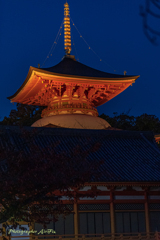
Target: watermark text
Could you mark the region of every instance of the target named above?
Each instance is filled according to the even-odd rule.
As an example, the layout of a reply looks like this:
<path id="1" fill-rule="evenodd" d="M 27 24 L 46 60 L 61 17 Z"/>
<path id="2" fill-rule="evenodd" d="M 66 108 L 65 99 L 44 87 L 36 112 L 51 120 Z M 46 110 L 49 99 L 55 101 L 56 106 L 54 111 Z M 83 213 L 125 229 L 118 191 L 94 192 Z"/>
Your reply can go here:
<path id="1" fill-rule="evenodd" d="M 26 234 L 30 235 L 28 234 L 39 234 L 37 235 L 42 234 L 52 234 L 50 233 L 55 234 L 56 233 L 55 230 L 51 229 L 42 229 L 39 231 L 31 229 L 33 230 L 21 230 L 9 229 L 8 232 L 8 234 L 14 233 L 15 234 L 20 234 L 21 235 Z"/>

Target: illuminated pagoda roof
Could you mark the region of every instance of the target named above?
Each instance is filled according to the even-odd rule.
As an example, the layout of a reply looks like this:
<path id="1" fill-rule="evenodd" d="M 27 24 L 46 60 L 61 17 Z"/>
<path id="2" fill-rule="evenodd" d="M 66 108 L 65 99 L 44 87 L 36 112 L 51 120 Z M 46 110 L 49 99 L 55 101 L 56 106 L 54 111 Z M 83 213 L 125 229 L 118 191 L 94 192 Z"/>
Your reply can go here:
<path id="1" fill-rule="evenodd" d="M 24 104 L 48 106 L 49 102 L 49 99 L 41 99 L 36 96 L 40 96 L 42 94 L 40 92 L 44 93 L 52 87 L 55 83 L 55 85 L 64 87 L 63 84 L 67 85 L 71 83 L 72 86 L 79 86 L 86 87 L 85 91 L 88 90 L 86 95 L 91 95 L 89 99 L 97 107 L 108 101 L 123 91 L 135 82 L 135 80 L 140 76 L 134 76 L 120 75 L 104 72 L 94 69 L 76 61 L 76 60 L 71 58 L 71 56 L 65 56 L 62 61 L 53 67 L 40 69 L 34 67 L 30 67 L 26 80 L 13 96 L 7 97 L 13 102 L 18 102 Z M 94 94 L 88 94 L 94 91 Z"/>
<path id="2" fill-rule="evenodd" d="M 47 106 L 47 108 L 42 111 L 42 119 L 38 120 L 40 122 L 32 125 L 38 127 L 50 124 L 61 127 L 78 128 L 105 129 L 111 126 L 104 120 L 97 119 L 98 113 L 96 107 L 102 105 L 122 92 L 131 85 L 132 85 L 139 76 L 132 76 L 113 74 L 97 70 L 87 66 L 75 60 L 74 56 L 70 55 L 71 49 L 71 36 L 69 8 L 68 3 L 64 3 L 64 48 L 66 53 L 61 62 L 54 66 L 49 68 L 41 68 L 30 67 L 26 80 L 13 96 L 7 98 L 11 100 L 10 101 L 24 104 L 42 106 Z M 65 121 L 72 123 L 68 125 L 62 123 L 62 117 L 59 115 L 65 115 Z M 91 120 L 94 124 L 91 128 L 90 124 Z M 69 115 L 72 115 L 72 122 Z M 77 126 L 77 121 L 81 122 Z M 77 114 L 80 120 L 77 120 Z M 86 122 L 86 124 L 82 123 Z"/>

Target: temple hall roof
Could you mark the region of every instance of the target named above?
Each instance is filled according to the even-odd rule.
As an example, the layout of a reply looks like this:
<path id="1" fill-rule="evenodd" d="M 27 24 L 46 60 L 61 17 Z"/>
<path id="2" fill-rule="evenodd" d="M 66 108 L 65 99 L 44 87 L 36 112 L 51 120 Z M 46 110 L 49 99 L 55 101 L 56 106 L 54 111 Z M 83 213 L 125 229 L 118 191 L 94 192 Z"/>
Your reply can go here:
<path id="1" fill-rule="evenodd" d="M 99 143 L 99 149 L 95 152 L 90 152 L 88 158 L 89 161 L 104 161 L 100 168 L 101 176 L 98 182 L 108 182 L 112 183 L 121 182 L 121 183 L 128 182 L 150 183 L 153 182 L 158 185 L 160 185 L 160 151 L 155 142 L 153 133 L 151 132 L 118 131 L 112 130 L 87 130 L 51 128 L 37 128 L 37 132 L 33 137 L 33 141 L 41 148 L 53 143 L 58 143 L 56 146 L 56 152 L 65 152 L 68 154 L 73 151 L 77 145 L 81 147 L 85 150 L 90 149 L 94 144 Z M 18 127 L 14 126 L 0 126 L 0 148 L 4 138 L 10 142 L 18 149 L 25 146 L 22 130 Z M 27 127 L 23 128 L 28 132 L 33 133 L 35 128 Z"/>

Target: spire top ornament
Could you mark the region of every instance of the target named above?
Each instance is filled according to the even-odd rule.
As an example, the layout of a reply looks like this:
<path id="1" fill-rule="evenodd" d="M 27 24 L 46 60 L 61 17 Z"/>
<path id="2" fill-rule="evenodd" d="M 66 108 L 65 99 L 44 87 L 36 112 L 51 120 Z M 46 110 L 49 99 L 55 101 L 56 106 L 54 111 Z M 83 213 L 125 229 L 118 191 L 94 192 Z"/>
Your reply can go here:
<path id="1" fill-rule="evenodd" d="M 66 54 L 66 55 L 70 55 L 71 49 L 71 32 L 70 21 L 69 6 L 66 0 L 66 3 L 64 5 L 64 47 Z"/>

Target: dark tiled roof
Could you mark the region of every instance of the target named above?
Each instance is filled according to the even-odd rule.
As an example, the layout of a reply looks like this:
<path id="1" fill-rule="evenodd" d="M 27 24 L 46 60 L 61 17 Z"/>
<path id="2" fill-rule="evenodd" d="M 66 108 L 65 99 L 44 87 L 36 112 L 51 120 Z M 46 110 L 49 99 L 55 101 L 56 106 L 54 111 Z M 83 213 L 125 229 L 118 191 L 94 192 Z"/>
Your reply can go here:
<path id="1" fill-rule="evenodd" d="M 154 136 L 152 132 L 139 132 L 125 131 L 103 130 L 89 130 L 67 129 L 43 128 L 37 128 L 37 133 L 35 137 L 35 141 L 39 147 L 43 147 L 48 145 L 52 143 L 59 142 L 59 143 L 56 147 L 56 152 L 65 152 L 69 154 L 77 145 L 81 146 L 84 150 L 88 149 L 96 143 L 100 143 L 100 147 L 97 152 L 91 152 L 88 157 L 89 160 L 104 160 L 104 162 L 101 166 L 101 172 L 102 172 L 100 181 L 103 182 L 160 182 L 160 151 L 157 146 L 154 140 Z M 19 127 L 9 126 L 0 126 L 0 144 L 1 146 L 2 135 L 8 138 L 10 142 L 18 148 L 20 148 L 24 140 L 22 137 L 21 129 Z M 30 127 L 26 127 L 25 130 L 31 132 L 35 129 Z"/>
<path id="2" fill-rule="evenodd" d="M 92 77 L 109 78 L 126 78 L 131 77 L 133 76 L 126 75 L 110 74 L 112 73 L 103 72 L 87 66 L 79 62 L 78 62 L 71 58 L 64 57 L 62 61 L 56 65 L 52 67 L 48 68 L 41 68 L 44 70 L 51 72 L 62 74 L 80 76 Z"/>

